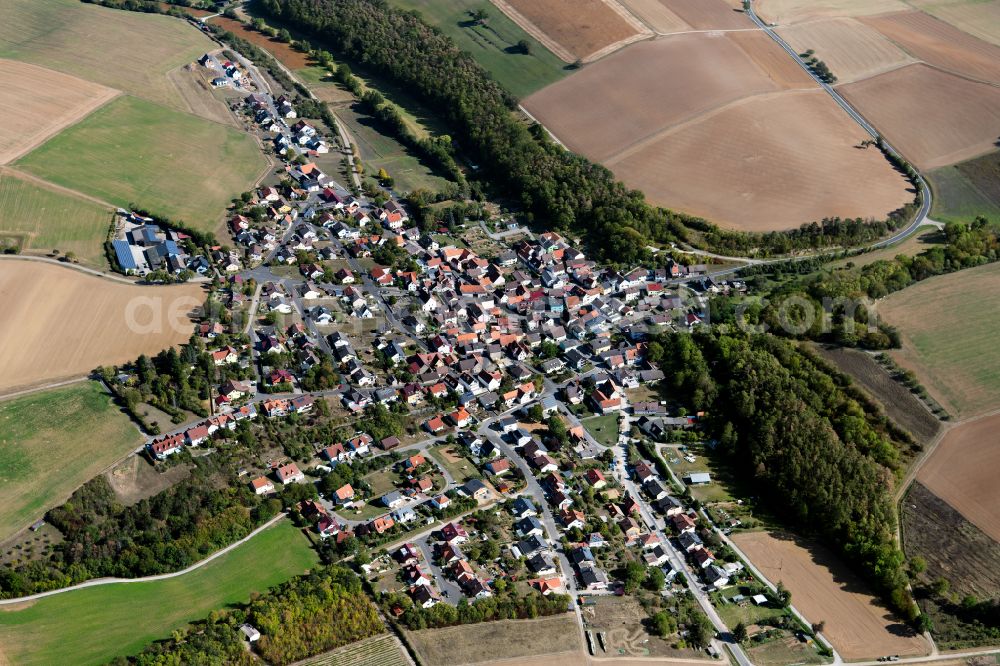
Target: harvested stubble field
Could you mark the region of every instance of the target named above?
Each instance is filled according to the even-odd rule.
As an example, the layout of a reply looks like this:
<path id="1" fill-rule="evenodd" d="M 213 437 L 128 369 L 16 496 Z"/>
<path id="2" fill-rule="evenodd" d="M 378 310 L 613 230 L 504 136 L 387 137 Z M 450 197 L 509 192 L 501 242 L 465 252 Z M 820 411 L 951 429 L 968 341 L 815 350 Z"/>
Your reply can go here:
<path id="1" fill-rule="evenodd" d="M 833 18 L 796 24 L 782 28 L 777 31 L 799 54 L 813 48 L 817 57 L 826 63 L 842 84 L 866 78 L 915 62 L 913 58 L 874 29 L 852 18 Z"/>
<path id="2" fill-rule="evenodd" d="M 501 654 L 510 659 L 567 652 L 580 649 L 580 637 L 576 620 L 571 613 L 531 620 L 510 620 L 406 632 L 408 640 L 426 666 L 448 666 L 492 661 Z"/>
<path id="3" fill-rule="evenodd" d="M 658 34 L 668 34 L 691 29 L 688 25 L 666 6 L 662 0 L 621 0 L 622 4 L 638 18 L 643 21 Z"/>
<path id="4" fill-rule="evenodd" d="M 167 72 L 195 59 L 216 46 L 208 38 L 176 18 L 110 9 L 73 0 L 4 0 L 0 5 L 0 57 L 29 62 L 72 75 L 182 110 L 187 108 L 165 76 Z"/>
<path id="5" fill-rule="evenodd" d="M 732 31 L 726 36 L 738 45 L 760 69 L 763 74 L 779 89 L 799 89 L 816 87 L 814 79 L 781 49 L 777 47 L 772 39 L 760 31 Z"/>
<path id="6" fill-rule="evenodd" d="M 85 375 L 100 365 L 117 364 L 133 360 L 141 354 L 156 354 L 164 348 L 187 341 L 192 331 L 191 311 L 201 306 L 205 298 L 199 285 L 156 287 L 131 286 L 97 277 L 66 267 L 34 261 L 6 259 L 0 262 L 0 301 L 5 305 L 0 324 L 0 391 Z M 131 331 L 127 322 L 131 311 L 139 330 Z"/>
<path id="7" fill-rule="evenodd" d="M 114 403 L 98 383 L 90 381 L 0 402 L 0 541 L 41 517 L 47 510 L 61 503 L 78 487 L 103 469 L 142 444 L 142 437 L 130 420 Z"/>
<path id="8" fill-rule="evenodd" d="M 995 333 L 1000 327 L 1000 264 L 995 263 L 947 275 L 931 278 L 889 296 L 879 304 L 879 317 L 900 330 L 903 350 L 891 354 L 901 366 L 912 369 L 931 395 L 953 416 L 964 418 L 984 413 L 1000 405 L 1000 350 L 995 341 Z"/>
<path id="9" fill-rule="evenodd" d="M 921 168 L 932 169 L 968 159 L 993 150 L 1000 130 L 1000 88 L 972 81 L 937 70 L 924 64 L 914 64 L 861 81 L 841 86 L 839 91 L 902 152 L 904 156 Z"/>
<path id="10" fill-rule="evenodd" d="M 116 90 L 55 71 L 26 63 L 0 59 L 0 88 L 5 91 L 0 100 L 0 117 L 5 118 L 0 128 L 0 164 L 6 164 L 27 152 L 65 127 L 79 120 L 118 94 Z"/>
<path id="11" fill-rule="evenodd" d="M 794 606 L 812 623 L 825 621 L 824 634 L 845 660 L 857 660 L 891 654 L 914 656 L 928 654 L 929 648 L 924 639 L 896 618 L 872 596 L 864 583 L 830 552 L 821 546 L 786 535 L 778 535 L 766 532 L 746 532 L 733 535 L 733 540 L 759 570 L 772 582 L 781 582 L 791 591 Z"/>
<path id="12" fill-rule="evenodd" d="M 317 565 L 317 557 L 308 540 L 288 520 L 284 520 L 195 571 L 173 578 L 151 582 L 121 583 L 75 590 L 24 604 L 0 608 L 0 663 L 23 664 L 105 664 L 117 657 L 135 654 L 154 641 L 169 638 L 172 631 L 230 605 L 247 603 L 253 593 L 261 593 Z"/>
<path id="13" fill-rule="evenodd" d="M 868 354 L 855 350 L 843 348 L 825 348 L 817 345 L 816 350 L 826 359 L 836 365 L 838 369 L 851 377 L 879 402 L 892 420 L 910 433 L 920 445 L 925 445 L 932 440 L 941 428 L 941 424 L 916 396 L 896 381 Z"/>
<path id="14" fill-rule="evenodd" d="M 96 267 L 105 267 L 103 246 L 112 218 L 110 209 L 90 201 L 23 179 L 16 172 L 0 169 L 0 236 L 14 236 L 22 239 L 22 251 L 59 249 L 62 253 L 73 252 L 81 262 Z"/>
<path id="15" fill-rule="evenodd" d="M 865 23 L 881 33 L 911 54 L 932 66 L 977 80 L 994 83 L 1000 82 L 1000 47 L 967 34 L 951 25 L 918 10 L 860 19 Z"/>
<path id="16" fill-rule="evenodd" d="M 976 37 L 1000 46 L 1000 0 L 930 0 L 910 0 L 912 4 L 937 17 Z"/>
<path id="17" fill-rule="evenodd" d="M 946 433 L 940 443 L 918 473 L 917 478 L 928 489 L 947 503 L 994 540 L 1000 542 L 1000 485 L 997 481 L 997 471 L 1000 467 L 1000 415 L 991 415 L 957 425 Z"/>
<path id="18" fill-rule="evenodd" d="M 94 196 L 119 206 L 140 205 L 158 214 L 186 222 L 191 227 L 208 231 L 215 231 L 231 198 L 248 189 L 266 166 L 266 161 L 253 137 L 237 130 L 131 96 L 123 96 L 96 111 L 81 122 L 65 130 L 18 161 L 18 168 L 62 186 Z"/>
<path id="19" fill-rule="evenodd" d="M 923 582 L 930 583 L 942 577 L 949 582 L 950 592 L 961 598 L 971 594 L 980 599 L 1000 597 L 1000 544 L 970 522 L 945 501 L 918 482 L 912 485 L 902 503 L 902 525 L 903 543 L 908 557 L 921 556 L 927 561 L 927 568 L 920 577 Z"/>
<path id="20" fill-rule="evenodd" d="M 580 59 L 586 61 L 604 54 L 629 42 L 653 34 L 623 9 L 616 9 L 604 0 L 492 0 L 495 5 L 529 34 L 533 36 L 567 63 Z"/>
<path id="21" fill-rule="evenodd" d="M 600 162 L 674 124 L 693 118 L 713 108 L 753 94 L 773 91 L 777 88 L 734 42 L 726 37 L 703 34 L 686 34 L 634 45 L 596 63 L 526 99 L 524 104 L 528 111 L 573 150 Z M 661 73 L 658 85 L 650 85 L 649 72 Z"/>
<path id="22" fill-rule="evenodd" d="M 699 30 L 728 30 L 755 29 L 755 25 L 739 10 L 732 7 L 722 0 L 659 0 L 672 12 L 694 29 Z"/>
<path id="23" fill-rule="evenodd" d="M 907 180 L 890 166 L 878 150 L 856 148 L 860 141 L 868 137 L 823 93 L 817 90 L 758 96 L 705 115 L 702 119 L 668 132 L 634 152 L 610 160 L 607 164 L 627 185 L 643 190 L 651 201 L 742 230 L 763 231 L 786 229 L 830 216 L 880 218 L 913 200 Z"/>
<path id="24" fill-rule="evenodd" d="M 819 18 L 872 15 L 911 9 L 903 0 L 758 0 L 754 3 L 756 12 L 764 21 L 785 25 Z"/>

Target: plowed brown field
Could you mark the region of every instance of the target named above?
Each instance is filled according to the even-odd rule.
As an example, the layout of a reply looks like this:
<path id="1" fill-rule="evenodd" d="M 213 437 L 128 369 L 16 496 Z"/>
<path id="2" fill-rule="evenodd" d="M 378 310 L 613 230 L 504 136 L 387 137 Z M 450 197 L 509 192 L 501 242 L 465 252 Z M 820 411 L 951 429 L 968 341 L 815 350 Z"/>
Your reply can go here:
<path id="1" fill-rule="evenodd" d="M 755 10 L 759 17 L 766 21 L 783 25 L 819 18 L 872 15 L 911 9 L 903 0 L 756 0 Z"/>
<path id="2" fill-rule="evenodd" d="M 1000 468 L 1000 415 L 991 415 L 959 425 L 946 433 L 941 442 L 918 473 L 917 478 L 927 488 L 954 508 L 967 519 L 996 541 L 1000 541 L 1000 484 L 997 479 L 997 472 Z"/>
<path id="3" fill-rule="evenodd" d="M 598 161 L 609 159 L 626 148 L 674 124 L 684 121 L 715 107 L 757 93 L 778 89 L 733 41 L 724 36 L 715 36 L 703 33 L 678 35 L 636 45 L 618 52 L 527 98 L 523 103 L 529 112 L 573 150 Z M 651 71 L 659 73 L 655 84 L 650 75 Z"/>
<path id="4" fill-rule="evenodd" d="M 189 313 L 203 302 L 202 288 L 197 285 L 158 287 L 131 286 L 82 273 L 70 268 L 33 261 L 3 260 L 0 264 L 0 300 L 5 308 L 0 323 L 0 391 L 87 374 L 100 365 L 117 364 L 132 360 L 141 354 L 153 354 L 190 338 L 192 325 Z"/>
<path id="5" fill-rule="evenodd" d="M 669 132 L 608 166 L 629 186 L 642 189 L 652 201 L 732 227 L 755 231 L 786 229 L 829 216 L 879 218 L 913 199 L 905 179 L 891 168 L 878 151 L 854 147 L 867 136 L 821 90 L 784 92 L 745 100 Z"/>
<path id="6" fill-rule="evenodd" d="M 865 78 L 914 62 L 913 58 L 874 29 L 854 19 L 848 18 L 835 18 L 796 24 L 777 31 L 799 54 L 813 48 L 817 57 L 826 63 L 842 84 Z"/>
<path id="7" fill-rule="evenodd" d="M 660 0 L 621 0 L 622 4 L 637 17 L 645 22 L 655 31 L 660 34 L 668 34 L 690 29 L 688 25 L 674 13 Z"/>
<path id="8" fill-rule="evenodd" d="M 742 11 L 735 9 L 722 0 L 661 0 L 670 10 L 694 29 L 703 30 L 746 29 L 754 29 L 755 25 Z"/>
<path id="9" fill-rule="evenodd" d="M 586 59 L 624 41 L 650 34 L 638 21 L 623 9 L 618 11 L 602 0 L 494 0 L 495 4 L 530 34 L 539 31 L 565 49 L 573 58 Z"/>
<path id="10" fill-rule="evenodd" d="M 764 532 L 733 534 L 733 540 L 748 556 L 751 562 L 773 583 L 781 582 L 791 591 L 793 604 L 811 623 L 825 622 L 824 634 L 845 660 L 858 660 L 886 655 L 915 656 L 928 654 L 930 648 L 924 640 L 896 618 L 872 596 L 865 584 L 832 553 L 823 547 L 783 535 L 779 536 Z"/>
<path id="11" fill-rule="evenodd" d="M 882 16 L 863 18 L 863 22 L 874 28 L 913 55 L 929 64 L 961 75 L 988 82 L 1000 82 L 1000 47 L 967 34 L 951 25 L 919 11 L 911 11 Z"/>
<path id="12" fill-rule="evenodd" d="M 777 87 L 785 89 L 798 88 L 812 88 L 817 87 L 816 81 L 767 35 L 760 31 L 735 31 L 727 34 L 727 38 L 735 42 L 760 68 L 763 74 L 769 78 Z"/>
<path id="13" fill-rule="evenodd" d="M 921 64 L 915 64 L 865 80 L 841 86 L 839 91 L 910 160 L 921 168 L 930 169 L 958 162 L 991 151 L 1000 133 L 1000 88 L 967 80 Z"/>
<path id="14" fill-rule="evenodd" d="M 68 125 L 79 120 L 117 95 L 118 91 L 104 86 L 35 65 L 9 60 L 0 60 L 0 112 L 3 122 L 0 126 L 0 164 L 5 164 L 26 153 Z"/>
<path id="15" fill-rule="evenodd" d="M 217 25 L 243 39 L 260 47 L 271 54 L 286 67 L 293 70 L 304 68 L 310 63 L 308 55 L 293 48 L 287 43 L 272 39 L 248 27 L 239 21 L 222 16 L 217 16 L 208 20 L 208 22 Z"/>
<path id="16" fill-rule="evenodd" d="M 973 2 L 963 2 L 943 3 L 938 0 L 910 0 L 913 5 L 941 19 L 974 36 L 1000 46 L 1000 0 L 980 0 Z"/>

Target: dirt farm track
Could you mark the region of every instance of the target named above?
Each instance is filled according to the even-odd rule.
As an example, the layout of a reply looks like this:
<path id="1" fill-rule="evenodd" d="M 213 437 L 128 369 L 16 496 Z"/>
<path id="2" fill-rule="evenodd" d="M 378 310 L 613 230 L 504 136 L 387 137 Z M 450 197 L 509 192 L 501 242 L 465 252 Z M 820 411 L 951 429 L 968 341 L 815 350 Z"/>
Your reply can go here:
<path id="1" fill-rule="evenodd" d="M 929 647 L 923 638 L 917 635 L 876 601 L 863 582 L 825 548 L 767 532 L 748 532 L 733 535 L 732 539 L 758 569 L 772 582 L 781 582 L 791 591 L 793 604 L 812 623 L 825 622 L 824 633 L 844 660 L 858 660 L 892 654 L 903 656 L 921 656 L 929 653 Z"/>
<path id="2" fill-rule="evenodd" d="M 156 287 L 129 286 L 56 265 L 30 261 L 4 260 L 0 262 L 0 300 L 5 306 L 0 323 L 0 392 L 7 393 L 16 388 L 36 385 L 87 374 L 100 365 L 117 364 L 132 360 L 141 354 L 154 354 L 171 345 L 182 343 L 190 337 L 192 324 L 189 313 L 203 303 L 202 287 L 195 285 Z M 136 325 L 131 331 L 127 321 L 131 316 Z"/>

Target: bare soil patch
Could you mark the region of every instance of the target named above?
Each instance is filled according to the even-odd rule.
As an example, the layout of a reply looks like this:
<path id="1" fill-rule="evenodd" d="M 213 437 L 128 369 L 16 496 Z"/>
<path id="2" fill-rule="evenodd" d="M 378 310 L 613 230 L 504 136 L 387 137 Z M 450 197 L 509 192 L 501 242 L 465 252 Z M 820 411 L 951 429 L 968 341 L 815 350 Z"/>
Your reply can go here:
<path id="1" fill-rule="evenodd" d="M 1000 541 L 1000 485 L 997 481 L 997 471 L 1000 467 L 1000 415 L 992 415 L 964 423 L 947 432 L 940 443 L 918 473 L 917 479 L 932 492 L 950 505 L 976 526 L 996 541 Z"/>
<path id="2" fill-rule="evenodd" d="M 929 64 L 961 75 L 988 82 L 1000 82 L 1000 47 L 972 36 L 945 22 L 918 10 L 860 19 L 865 23 L 874 28 L 911 54 Z"/>
<path id="3" fill-rule="evenodd" d="M 225 101 L 214 94 L 210 81 L 209 71 L 194 62 L 168 72 L 167 77 L 174 85 L 179 96 L 193 114 L 212 121 L 235 127 L 240 127 L 234 115 L 229 109 Z"/>
<path id="4" fill-rule="evenodd" d="M 873 597 L 865 584 L 829 551 L 821 546 L 787 535 L 764 532 L 748 532 L 733 535 L 733 540 L 748 556 L 754 565 L 772 582 L 782 581 L 792 594 L 792 603 L 811 623 L 825 621 L 824 633 L 845 660 L 855 660 L 893 654 L 912 656 L 928 654 L 929 648 L 924 639 L 895 617 Z"/>
<path id="5" fill-rule="evenodd" d="M 152 287 L 129 286 L 59 266 L 37 262 L 6 260 L 0 263 L 0 300 L 4 305 L 4 315 L 0 322 L 0 391 L 87 374 L 100 365 L 116 364 L 133 360 L 141 354 L 154 354 L 169 346 L 182 343 L 190 337 L 193 324 L 189 314 L 203 303 L 202 287 L 195 285 Z M 128 316 L 133 316 L 136 325 L 130 328 Z"/>
<path id="6" fill-rule="evenodd" d="M 755 25 L 742 11 L 735 9 L 722 0 L 660 0 L 664 5 L 694 29 L 703 30 L 746 29 L 754 29 Z"/>
<path id="7" fill-rule="evenodd" d="M 911 9 L 903 0 L 758 0 L 754 3 L 756 12 L 763 20 L 783 25 L 819 18 L 873 15 Z"/>
<path id="8" fill-rule="evenodd" d="M 77 121 L 119 94 L 116 90 L 72 76 L 27 63 L 0 59 L 0 88 L 5 92 L 0 98 L 0 117 L 5 118 L 0 128 L 0 164 L 6 164 L 26 153 L 67 126 Z"/>
<path id="9" fill-rule="evenodd" d="M 491 662 L 500 653 L 511 659 L 569 652 L 581 649 L 579 632 L 575 617 L 569 613 L 561 615 L 531 620 L 507 620 L 411 632 L 407 631 L 407 637 L 420 657 L 422 662 L 428 666 L 453 666 L 459 664 Z"/>
<path id="10" fill-rule="evenodd" d="M 873 76 L 915 62 L 913 58 L 876 30 L 853 18 L 833 18 L 802 23 L 778 29 L 779 33 L 799 54 L 813 48 L 817 57 L 826 63 L 842 84 Z"/>
<path id="11" fill-rule="evenodd" d="M 955 163 L 991 151 L 1000 135 L 1000 88 L 972 81 L 934 69 L 923 64 L 915 64 L 841 87 L 840 91 L 910 160 L 922 168 L 931 169 Z"/>
<path id="12" fill-rule="evenodd" d="M 923 582 L 930 583 L 942 577 L 949 582 L 951 592 L 962 598 L 970 594 L 980 599 L 1000 597 L 1000 544 L 970 522 L 946 502 L 919 482 L 914 483 L 902 502 L 902 517 L 903 543 L 908 557 L 921 556 L 927 561 L 927 567 L 920 577 Z"/>
<path id="13" fill-rule="evenodd" d="M 527 98 L 523 103 L 529 112 L 571 149 L 597 161 L 606 160 L 631 145 L 669 126 L 696 116 L 710 109 L 752 94 L 773 91 L 776 87 L 734 42 L 721 35 L 685 34 L 634 45 L 618 52 Z M 658 83 L 651 85 L 650 72 L 658 72 Z"/>
<path id="14" fill-rule="evenodd" d="M 912 200 L 908 182 L 888 164 L 879 151 L 855 147 L 867 136 L 824 94 L 817 90 L 764 95 L 737 103 L 700 120 L 675 129 L 608 164 L 615 174 L 630 186 L 643 190 L 651 201 L 742 230 L 759 231 L 788 229 L 829 216 L 880 218 Z"/>
<path id="15" fill-rule="evenodd" d="M 176 465 L 162 472 L 158 471 L 143 456 L 133 455 L 106 472 L 105 476 L 119 501 L 124 505 L 129 506 L 165 490 L 189 475 L 191 470 L 190 465 Z"/>
<path id="16" fill-rule="evenodd" d="M 614 44 L 639 36 L 643 33 L 650 34 L 638 21 L 623 11 L 618 11 L 603 0 L 494 0 L 494 4 L 530 34 L 534 35 L 539 31 L 558 44 L 563 52 L 570 54 L 570 59 L 586 59 Z M 562 58 L 563 53 L 553 51 Z"/>
<path id="17" fill-rule="evenodd" d="M 219 26 L 245 40 L 262 48 L 272 54 L 277 60 L 288 68 L 294 70 L 303 68 L 311 64 L 308 55 L 297 50 L 287 43 L 272 39 L 258 32 L 251 29 L 239 21 L 222 16 L 218 16 L 208 20 L 208 22 Z"/>
<path id="18" fill-rule="evenodd" d="M 688 25 L 666 6 L 662 0 L 621 0 L 624 5 L 637 17 L 643 21 L 659 34 L 668 34 L 690 29 Z"/>
<path id="19" fill-rule="evenodd" d="M 581 613 L 585 628 L 593 633 L 603 633 L 608 656 L 618 655 L 625 657 L 696 658 L 702 654 L 698 650 L 690 649 L 679 650 L 672 647 L 669 642 L 673 637 L 666 639 L 650 634 L 643 623 L 647 620 L 649 613 L 635 596 L 603 596 L 596 598 L 596 604 L 581 607 Z M 594 634 L 595 648 L 599 645 Z M 596 656 L 605 654 L 598 649 Z"/>
<path id="20" fill-rule="evenodd" d="M 816 350 L 826 359 L 836 365 L 838 369 L 852 377 L 856 382 L 879 402 L 893 421 L 906 430 L 922 445 L 926 445 L 940 430 L 941 424 L 924 406 L 922 402 L 907 389 L 891 378 L 887 372 L 868 354 L 855 350 L 843 348 L 827 348 L 817 345 Z"/>

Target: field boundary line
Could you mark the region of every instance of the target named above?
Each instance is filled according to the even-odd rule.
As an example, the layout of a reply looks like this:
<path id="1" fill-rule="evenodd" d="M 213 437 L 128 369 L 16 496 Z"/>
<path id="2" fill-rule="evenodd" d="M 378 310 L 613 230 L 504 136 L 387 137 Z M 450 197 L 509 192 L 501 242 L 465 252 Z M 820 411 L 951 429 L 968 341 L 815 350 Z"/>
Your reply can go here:
<path id="1" fill-rule="evenodd" d="M 97 101 L 93 106 L 81 108 L 75 113 L 67 118 L 65 123 L 54 125 L 36 136 L 32 142 L 8 153 L 0 154 L 0 164 L 5 165 L 12 164 L 41 146 L 48 141 L 64 131 L 78 124 L 100 109 L 105 107 L 114 100 L 123 95 L 122 91 L 105 86 L 100 86 L 106 90 L 102 95 L 97 97 Z M 35 65 L 32 65 L 41 69 L 49 69 Z M 87 81 L 95 85 L 100 85 L 93 82 Z"/>
<path id="2" fill-rule="evenodd" d="M 565 63 L 574 63 L 578 58 L 565 47 L 551 37 L 504 0 L 490 0 L 490 2 L 529 35 L 535 39 Z"/>
<path id="3" fill-rule="evenodd" d="M 25 255 L 0 255 L 0 260 L 15 261 L 34 261 L 47 263 L 59 266 L 68 269 L 83 272 L 98 277 L 136 287 L 156 287 L 162 285 L 150 284 L 140 284 L 135 281 L 129 280 L 124 277 L 104 272 L 77 264 L 62 261 L 48 257 Z"/>
<path id="4" fill-rule="evenodd" d="M 22 597 L 0 600 L 0 606 L 12 605 L 30 602 L 68 592 L 75 591 L 87 588 L 107 585 L 154 582 L 178 577 L 192 572 L 233 550 L 272 526 L 285 517 L 285 513 L 279 513 L 263 525 L 253 530 L 250 534 L 184 569 L 173 573 L 161 574 L 139 578 L 99 578 L 56 590 L 52 590 Z"/>
<path id="5" fill-rule="evenodd" d="M 609 168 L 636 153 L 679 131 L 685 130 L 724 112 L 744 105 L 753 101 L 770 99 L 787 94 L 796 94 L 820 92 L 819 88 L 792 89 L 760 92 L 741 97 L 718 105 L 709 109 L 693 113 L 682 120 L 660 129 L 635 141 L 609 157 L 600 162 Z"/>
<path id="6" fill-rule="evenodd" d="M 0 394 L 0 402 L 35 393 L 54 389 L 89 380 L 90 378 L 89 374 L 49 383 L 15 390 L 7 393 Z"/>
<path id="7" fill-rule="evenodd" d="M 88 194 L 54 183 L 29 172 L 23 170 L 10 165 L 2 165 L 0 168 L 0 175 L 8 175 L 14 178 L 37 185 L 38 187 L 88 201 L 113 210 L 117 208 L 115 205 Z"/>
<path id="8" fill-rule="evenodd" d="M 658 34 L 616 0 L 599 0 L 617 14 L 632 28 L 636 31 L 635 35 L 629 36 L 608 45 L 582 58 L 582 63 L 591 63 L 615 52 L 633 43 L 645 40 L 655 39 Z"/>

